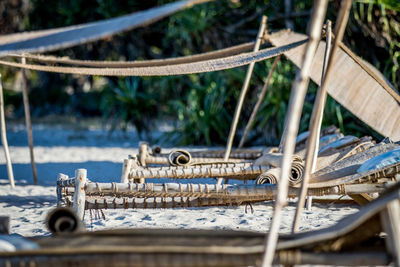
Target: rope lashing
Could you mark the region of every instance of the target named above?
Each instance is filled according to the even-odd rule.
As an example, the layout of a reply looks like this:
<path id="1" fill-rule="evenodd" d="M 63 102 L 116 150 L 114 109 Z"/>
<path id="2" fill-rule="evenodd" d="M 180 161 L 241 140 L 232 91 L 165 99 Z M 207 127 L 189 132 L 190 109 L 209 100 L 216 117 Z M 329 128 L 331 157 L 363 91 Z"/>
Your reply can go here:
<path id="1" fill-rule="evenodd" d="M 185 64 L 180 64 L 164 66 L 125 68 L 97 68 L 75 67 L 48 66 L 33 64 L 24 64 L 0 60 L 0 65 L 8 66 L 40 71 L 69 74 L 104 76 L 159 76 L 178 75 L 199 73 L 224 70 L 238 67 L 246 65 L 252 62 L 259 62 L 274 57 L 306 43 L 307 40 L 303 40 L 298 42 L 292 43 L 278 47 L 268 48 L 255 52 L 245 53 L 233 56 L 196 62 Z"/>

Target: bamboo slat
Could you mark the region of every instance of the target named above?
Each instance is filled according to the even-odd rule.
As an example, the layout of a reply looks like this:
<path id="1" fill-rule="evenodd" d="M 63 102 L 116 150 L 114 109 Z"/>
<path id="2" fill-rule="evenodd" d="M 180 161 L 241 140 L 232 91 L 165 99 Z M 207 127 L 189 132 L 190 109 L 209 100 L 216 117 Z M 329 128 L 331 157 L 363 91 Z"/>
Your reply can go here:
<path id="1" fill-rule="evenodd" d="M 345 159 L 338 161 L 324 168 L 319 170 L 312 175 L 310 181 L 309 187 L 314 187 L 329 186 L 334 185 L 337 183 L 347 183 L 356 180 L 360 179 L 360 177 L 364 177 L 364 181 L 372 180 L 374 175 L 378 178 L 383 174 L 378 170 L 372 171 L 370 175 L 363 175 L 357 174 L 357 170 L 365 161 L 381 154 L 399 147 L 399 145 L 391 143 L 387 144 L 383 143 L 380 143 L 360 153 L 354 155 Z"/>
<path id="2" fill-rule="evenodd" d="M 317 157 L 316 170 L 320 170 L 324 168 L 329 166 L 334 163 L 340 161 L 367 150 L 375 145 L 374 143 L 370 141 L 362 142 L 362 140 L 359 140 L 361 141 L 351 145 L 349 145 L 349 146 L 337 149 L 331 149 L 331 150 L 321 154 L 320 154 L 318 158 Z"/>

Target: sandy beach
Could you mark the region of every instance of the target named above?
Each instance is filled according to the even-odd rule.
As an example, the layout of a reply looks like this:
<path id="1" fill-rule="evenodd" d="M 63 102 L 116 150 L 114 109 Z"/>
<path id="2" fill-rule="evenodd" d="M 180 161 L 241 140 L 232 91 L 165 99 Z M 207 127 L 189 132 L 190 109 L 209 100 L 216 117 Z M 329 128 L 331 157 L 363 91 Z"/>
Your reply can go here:
<path id="1" fill-rule="evenodd" d="M 139 139 L 134 129 L 126 132 L 115 131 L 111 134 L 106 130 L 99 127 L 74 128 L 57 125 L 38 124 L 34 126 L 35 153 L 39 182 L 39 186 L 34 186 L 32 176 L 29 153 L 25 129 L 22 124 L 8 124 L 7 134 L 16 182 L 16 186 L 13 190 L 8 184 L 4 153 L 1 146 L 0 161 L 0 215 L 10 216 L 11 220 L 10 224 L 11 232 L 26 236 L 45 235 L 50 234 L 45 226 L 45 219 L 48 212 L 56 206 L 56 189 L 55 185 L 58 173 L 64 173 L 72 177 L 77 168 L 87 168 L 89 180 L 103 182 L 119 182 L 120 178 L 123 159 L 129 155 L 137 153 Z M 88 230 L 120 228 L 168 228 L 191 229 L 225 229 L 267 232 L 271 221 L 273 202 L 270 201 L 253 205 L 254 213 L 250 213 L 250 208 L 245 212 L 245 206 L 231 207 L 185 208 L 173 209 L 140 209 L 118 210 L 103 210 L 106 219 L 101 218 L 98 213 L 86 211 L 85 216 L 85 223 Z M 305 211 L 302 218 L 301 231 L 323 228 L 334 224 L 344 216 L 358 211 L 359 207 L 355 205 L 335 204 L 336 196 L 330 204 L 322 204 L 314 203 L 311 211 Z M 283 219 L 280 231 L 286 233 L 290 231 L 296 203 L 294 198 L 284 210 Z M 213 179 L 198 179 L 202 182 L 215 183 Z"/>

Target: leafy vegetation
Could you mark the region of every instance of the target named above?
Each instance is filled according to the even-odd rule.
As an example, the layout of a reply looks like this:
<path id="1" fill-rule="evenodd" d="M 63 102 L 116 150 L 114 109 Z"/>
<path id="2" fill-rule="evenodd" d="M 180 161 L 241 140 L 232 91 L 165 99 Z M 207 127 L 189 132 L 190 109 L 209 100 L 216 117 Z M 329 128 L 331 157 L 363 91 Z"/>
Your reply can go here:
<path id="1" fill-rule="evenodd" d="M 174 131 L 165 135 L 164 139 L 179 145 L 195 144 L 224 144 L 226 140 L 236 103 L 246 71 L 246 66 L 238 69 L 195 75 L 164 77 L 129 78 L 105 78 L 29 72 L 31 92 L 30 97 L 34 115 L 41 116 L 48 114 L 73 114 L 77 116 L 101 116 L 112 122 L 113 127 L 125 128 L 130 124 L 136 127 L 142 138 L 150 138 L 146 135 L 160 120 L 171 121 Z M 268 29 L 273 30 L 285 28 L 283 0 L 233 1 L 217 1 L 193 7 L 173 15 L 147 27 L 121 34 L 109 39 L 60 51 L 54 54 L 73 58 L 107 60 L 127 60 L 178 57 L 219 49 L 240 43 L 254 40 L 262 13 L 268 16 Z M 344 40 L 356 53 L 379 68 L 398 90 L 400 84 L 399 58 L 400 54 L 400 9 L 398 0 L 358 0 L 353 3 L 353 9 Z M 47 1 L 43 0 L 31 0 L 29 8 L 15 9 L 8 7 L 5 12 L 9 21 L 14 16 L 21 16 L 21 9 L 27 13 L 18 25 L 6 29 L 5 33 L 23 29 L 33 30 L 70 25 L 109 18 L 167 3 L 172 0 L 126 1 L 95 0 Z M 290 61 L 282 58 L 273 75 L 270 86 L 256 120 L 254 129 L 248 143 L 277 144 L 282 133 L 292 83 L 296 68 Z M 336 102 L 329 97 L 325 114 L 324 125 L 336 124 L 344 133 L 360 135 L 371 134 L 371 130 Z M 239 133 L 244 127 L 273 61 L 257 62 L 239 125 Z M 295 31 L 305 32 L 308 19 L 303 13 L 312 7 L 313 0 L 293 1 L 293 12 L 302 15 L 291 18 Z M 300 130 L 306 130 L 316 92 L 316 85 L 311 83 L 304 107 Z M 7 90 L 6 102 L 14 106 L 14 116 L 23 116 L 16 92 Z M 9 69 L 0 69 L 3 74 L 6 90 L 18 84 L 13 71 Z M 341 2 L 336 0 L 329 3 L 328 17 L 334 22 Z"/>
<path id="2" fill-rule="evenodd" d="M 125 130 L 128 127 L 127 123 L 132 123 L 136 128 L 140 136 L 143 137 L 142 134 L 150 131 L 149 127 L 152 125 L 147 122 L 151 122 L 150 118 L 157 116 L 157 102 L 153 95 L 144 89 L 142 81 L 134 76 L 130 78 L 122 79 L 117 80 L 116 84 L 110 83 L 104 90 L 101 100 L 101 108 L 104 112 L 105 117 L 112 120 L 112 125 L 115 129 L 118 125 Z"/>

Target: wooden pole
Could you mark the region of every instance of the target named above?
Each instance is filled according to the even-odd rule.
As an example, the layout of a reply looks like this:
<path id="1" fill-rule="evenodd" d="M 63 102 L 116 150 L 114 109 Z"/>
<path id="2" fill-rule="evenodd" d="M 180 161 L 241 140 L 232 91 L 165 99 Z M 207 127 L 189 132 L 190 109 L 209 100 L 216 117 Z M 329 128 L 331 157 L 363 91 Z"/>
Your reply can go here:
<path id="1" fill-rule="evenodd" d="M 285 12 L 285 27 L 292 30 L 294 29 L 294 25 L 293 20 L 291 20 L 290 16 L 292 12 L 292 0 L 284 0 Z"/>
<path id="2" fill-rule="evenodd" d="M 1 74 L 0 75 L 0 114 L 1 134 L 1 138 L 5 155 L 6 162 L 8 175 L 11 187 L 15 187 L 14 178 L 11 160 L 10 157 L 8 145 L 6 133 L 6 124 L 5 120 L 4 101 L 3 89 L 2 85 Z"/>
<path id="3" fill-rule="evenodd" d="M 32 129 L 31 118 L 29 101 L 28 88 L 27 82 L 26 73 L 25 69 L 21 69 L 23 85 L 23 100 L 25 116 L 28 140 L 30 153 L 31 166 L 32 170 L 34 184 L 37 185 L 38 183 L 37 171 L 36 168 L 34 156 L 34 149 L 33 138 Z M 26 64 L 26 58 L 21 58 L 22 64 Z"/>
<path id="4" fill-rule="evenodd" d="M 332 69 L 337 51 L 342 40 L 347 23 L 350 11 L 352 0 L 342 0 L 341 7 L 335 27 L 335 33 L 334 31 L 335 38 L 331 53 L 330 53 L 325 75 L 317 95 L 315 115 L 311 126 L 310 133 L 308 137 L 308 142 L 306 156 L 305 170 L 299 197 L 299 200 L 295 217 L 292 230 L 294 232 L 298 231 L 299 225 L 299 218 L 301 214 L 301 210 L 304 205 L 305 198 L 308 186 L 308 182 L 312 171 L 313 165 L 314 152 L 316 144 L 316 139 L 319 139 L 318 133 L 319 121 L 321 115 L 322 117 L 327 95 L 327 85 L 329 81 L 329 78 L 332 74 L 331 68 Z"/>
<path id="5" fill-rule="evenodd" d="M 121 181 L 121 183 L 128 183 L 129 181 L 129 173 L 131 170 L 132 166 L 134 162 L 134 159 L 128 158 L 130 159 L 124 159 L 122 170 Z"/>
<path id="6" fill-rule="evenodd" d="M 9 235 L 10 233 L 10 217 L 8 216 L 0 216 L 0 234 L 5 235 Z"/>
<path id="7" fill-rule="evenodd" d="M 75 171 L 75 191 L 73 201 L 73 208 L 78 217 L 82 220 L 83 220 L 84 213 L 85 209 L 85 197 L 86 199 L 85 192 L 85 188 L 87 176 L 87 170 L 85 169 L 79 169 Z"/>
<path id="8" fill-rule="evenodd" d="M 306 46 L 302 64 L 301 70 L 297 72 L 295 80 L 292 87 L 292 92 L 289 104 L 289 109 L 287 115 L 287 134 L 285 137 L 284 150 L 282 165 L 281 178 L 278 185 L 278 193 L 276 197 L 273 215 L 269 233 L 267 236 L 265 245 L 266 249 L 263 258 L 262 266 L 266 267 L 272 264 L 278 237 L 279 228 L 281 220 L 282 210 L 286 203 L 288 191 L 289 174 L 292 163 L 292 157 L 294 153 L 296 136 L 297 136 L 300 118 L 307 89 L 309 80 L 311 66 L 317 46 L 320 40 L 322 26 L 326 12 L 328 0 L 315 0 L 313 12 L 309 27 L 309 40 Z"/>
<path id="9" fill-rule="evenodd" d="M 236 132 L 238 122 L 243 104 L 250 82 L 250 81 L 255 64 L 255 61 L 249 64 L 246 76 L 239 98 L 235 111 L 229 134 L 227 143 L 224 157 L 224 161 L 228 161 L 231 152 L 233 140 Z M 260 47 L 262 38 L 263 38 L 266 26 L 267 18 L 266 16 L 263 16 L 260 25 L 258 33 L 256 42 L 254 47 L 253 52 L 257 52 Z M 219 177 L 217 184 L 220 185 L 223 179 Z"/>
<path id="10" fill-rule="evenodd" d="M 248 122 L 245 128 L 245 130 L 238 147 L 242 148 L 249 132 L 255 119 L 255 117 L 264 99 L 270 80 L 278 62 L 279 61 L 281 56 L 280 55 L 276 57 L 275 58 L 272 65 L 266 80 L 259 96 L 255 106 L 254 107 Z"/>

